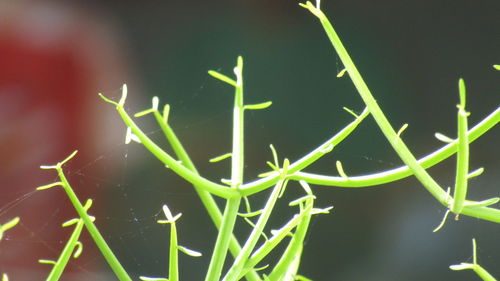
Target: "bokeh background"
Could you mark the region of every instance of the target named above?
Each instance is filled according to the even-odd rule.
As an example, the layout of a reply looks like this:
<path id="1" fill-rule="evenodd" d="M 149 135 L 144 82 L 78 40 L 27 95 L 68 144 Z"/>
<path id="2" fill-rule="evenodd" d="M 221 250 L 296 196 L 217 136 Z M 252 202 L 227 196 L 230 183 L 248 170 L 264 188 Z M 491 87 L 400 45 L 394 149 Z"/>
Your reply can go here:
<path id="1" fill-rule="evenodd" d="M 272 157 L 267 145 L 274 144 L 280 156 L 295 160 L 317 146 L 353 119 L 341 109 L 344 105 L 359 113 L 364 107 L 348 77 L 337 79 L 336 74 L 343 68 L 317 20 L 294 1 L 23 1 L 0 1 L 0 152 L 0 224 L 15 216 L 21 216 L 21 224 L 7 233 L 0 243 L 0 272 L 8 273 L 12 280 L 44 280 L 49 266 L 36 264 L 39 258 L 56 258 L 71 230 L 59 228 L 61 223 L 75 215 L 61 189 L 33 193 L 35 187 L 56 180 L 55 172 L 38 170 L 38 165 L 57 163 L 77 148 L 80 152 L 66 169 L 80 198 L 94 198 L 92 210 L 104 235 L 134 279 L 140 275 L 165 276 L 167 272 L 168 230 L 156 224 L 163 203 L 184 214 L 178 225 L 181 244 L 204 252 L 204 258 L 181 257 L 181 279 L 202 280 L 216 233 L 191 186 L 172 174 L 137 144 L 124 145 L 125 128 L 112 107 L 97 98 L 98 91 L 117 99 L 125 81 L 129 89 L 128 109 L 133 113 L 148 107 L 153 95 L 172 106 L 170 123 L 185 145 L 202 174 L 215 181 L 229 176 L 229 163 L 209 164 L 207 159 L 230 151 L 233 89 L 207 76 L 209 68 L 231 75 L 238 55 L 244 56 L 245 99 L 248 104 L 273 100 L 271 109 L 246 113 L 246 180 L 251 180 L 267 169 L 264 163 Z M 338 0 L 321 2 L 323 7 L 382 108 L 396 128 L 409 122 L 403 138 L 419 158 L 443 145 L 432 136 L 438 131 L 453 137 L 456 133 L 457 78 L 466 79 L 471 124 L 475 124 L 499 106 L 500 73 L 491 66 L 500 63 L 500 2 L 492 0 L 474 1 L 395 1 Z M 330 187 L 315 187 L 318 206 L 334 205 L 333 214 L 314 217 L 305 248 L 300 273 L 314 280 L 479 280 L 472 272 L 452 272 L 447 266 L 472 259 L 471 238 L 477 238 L 479 262 L 494 275 L 500 277 L 500 226 L 464 216 L 458 221 L 449 220 L 443 229 L 433 234 L 445 211 L 413 177 L 389 185 L 353 190 Z M 341 160 L 348 176 L 398 167 L 401 163 L 369 117 L 350 138 L 307 171 L 335 175 L 335 160 Z M 499 129 L 495 128 L 471 146 L 471 168 L 486 167 L 486 173 L 470 182 L 470 198 L 478 200 L 498 196 Z M 62 280 L 114 280 L 105 262 L 84 233 L 85 254 L 71 265 Z M 454 158 L 429 170 L 444 187 L 454 183 Z M 161 133 L 150 119 L 140 120 L 147 133 L 162 143 Z M 278 217 L 293 214 L 285 206 L 272 221 L 275 228 L 286 222 Z M 298 185 L 289 185 L 290 199 L 301 194 Z M 242 238 L 249 228 L 243 224 L 237 224 Z M 265 194 L 253 201 L 257 209 L 265 198 Z"/>

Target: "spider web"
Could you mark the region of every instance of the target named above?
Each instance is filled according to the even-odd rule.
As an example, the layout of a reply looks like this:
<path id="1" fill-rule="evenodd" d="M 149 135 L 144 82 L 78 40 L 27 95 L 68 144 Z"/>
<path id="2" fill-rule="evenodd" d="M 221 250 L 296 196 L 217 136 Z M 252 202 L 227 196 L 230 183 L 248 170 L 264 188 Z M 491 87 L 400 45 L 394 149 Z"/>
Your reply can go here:
<path id="1" fill-rule="evenodd" d="M 169 182 L 172 175 L 164 177 L 165 167 L 156 159 L 152 159 L 141 145 L 118 143 L 86 164 L 77 166 L 70 161 L 62 168 L 82 203 L 88 198 L 93 198 L 94 204 L 88 212 L 96 217 L 96 224 L 104 237 L 115 253 L 135 278 L 140 275 L 151 275 L 166 276 L 169 229 L 155 222 L 159 219 L 165 219 L 161 209 L 162 205 L 177 201 L 196 201 L 197 197 L 191 187 L 169 191 Z M 38 259 L 57 259 L 71 232 L 72 228 L 61 229 L 62 218 L 69 218 L 77 216 L 63 190 L 36 191 L 31 186 L 28 192 L 16 191 L 19 195 L 0 208 L 0 223 L 4 223 L 16 216 L 21 215 L 21 221 L 17 226 L 6 232 L 0 244 L 0 272 L 12 272 L 8 260 L 9 252 L 18 249 L 24 244 L 27 249 L 38 248 L 30 252 L 40 256 L 26 258 L 34 265 L 35 272 L 41 267 L 36 264 Z M 84 243 L 84 254 L 77 260 L 70 260 L 69 271 L 83 276 L 81 280 L 100 280 L 92 273 L 98 270 L 108 271 L 102 275 L 110 277 L 108 268 L 89 236 L 84 229 L 81 238 Z M 30 202 L 45 193 L 57 194 L 56 199 L 50 208 L 42 210 L 31 209 Z M 178 132 L 194 130 L 223 117 L 226 112 L 219 112 L 200 121 L 183 124 Z M 37 212 L 43 212 L 43 218 L 35 225 L 24 222 L 22 213 Z M 182 100 L 176 110 L 179 115 L 185 114 L 192 109 Z M 146 133 L 153 138 L 162 138 L 162 132 L 157 128 Z M 203 83 L 187 102 L 196 101 L 204 87 Z M 37 275 L 42 280 L 48 273 L 51 265 L 41 265 L 46 269 Z M 56 237 L 44 234 L 49 230 L 52 234 L 55 230 L 65 233 Z M 113 90 L 110 95 L 117 95 L 121 90 Z M 54 174 L 52 182 L 59 181 Z M 16 280 L 16 274 L 12 273 L 10 277 Z M 178 121 L 174 114 L 172 122 Z M 50 170 L 45 173 L 54 173 Z M 141 180 L 144 175 L 147 179 Z"/>

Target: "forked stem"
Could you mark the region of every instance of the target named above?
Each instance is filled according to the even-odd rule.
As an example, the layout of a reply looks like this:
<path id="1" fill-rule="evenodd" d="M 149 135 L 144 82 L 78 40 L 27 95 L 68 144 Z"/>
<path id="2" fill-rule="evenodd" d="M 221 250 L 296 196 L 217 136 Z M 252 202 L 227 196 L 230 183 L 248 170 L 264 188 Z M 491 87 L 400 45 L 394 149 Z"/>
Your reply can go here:
<path id="1" fill-rule="evenodd" d="M 58 185 L 62 186 L 75 209 L 82 220 L 86 228 L 106 260 L 119 280 L 122 281 L 130 281 L 132 280 L 121 264 L 118 260 L 93 222 L 91 217 L 87 213 L 86 208 L 83 206 L 71 187 L 62 169 L 63 164 L 70 160 L 76 153 L 76 151 L 62 161 L 53 166 L 41 166 L 42 169 L 54 169 L 57 171 L 60 181 Z M 46 189 L 46 187 L 42 187 L 37 190 Z"/>

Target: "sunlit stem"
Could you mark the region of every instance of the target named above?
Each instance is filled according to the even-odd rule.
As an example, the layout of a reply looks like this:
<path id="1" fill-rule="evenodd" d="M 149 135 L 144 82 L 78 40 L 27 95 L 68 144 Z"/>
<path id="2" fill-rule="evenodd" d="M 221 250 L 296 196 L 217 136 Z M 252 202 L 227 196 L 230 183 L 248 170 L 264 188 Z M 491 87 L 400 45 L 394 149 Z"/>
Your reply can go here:
<path id="1" fill-rule="evenodd" d="M 244 158 L 244 119 L 243 90 L 243 60 L 241 56 L 237 58 L 237 65 L 234 70 L 237 79 L 236 81 L 234 107 L 233 110 L 233 142 L 231 172 L 231 189 L 238 190 L 243 180 Z M 221 225 L 219 231 L 209 267 L 205 281 L 219 280 L 221 275 L 222 270 L 227 254 L 230 239 L 232 235 L 241 199 L 241 195 L 227 199 Z"/>
<path id="2" fill-rule="evenodd" d="M 309 1 L 300 5 L 310 10 L 319 19 L 325 30 L 332 44 L 348 72 L 350 77 L 364 102 L 381 130 L 393 148 L 403 161 L 412 171 L 415 176 L 421 183 L 442 205 L 447 206 L 448 204 L 446 193 L 425 170 L 418 162 L 402 140 L 401 141 L 383 113 L 354 64 L 330 22 L 321 10 L 317 9 Z M 493 221 L 500 222 L 500 210 L 491 208 L 474 206 L 464 206 L 461 213 L 470 216 L 474 216 Z"/>
<path id="3" fill-rule="evenodd" d="M 59 279 L 63 272 L 77 244 L 79 238 L 84 226 L 84 223 L 82 219 L 79 219 L 74 230 L 73 231 L 62 252 L 60 256 L 54 265 L 51 271 L 46 280 L 47 281 L 55 281 Z"/>
<path id="4" fill-rule="evenodd" d="M 190 158 L 187 152 L 171 127 L 165 120 L 166 118 L 157 111 L 155 111 L 154 114 L 157 121 L 176 155 L 183 164 L 186 167 L 198 176 L 199 174 L 194 164 Z M 218 230 L 221 228 L 222 218 L 222 214 L 213 197 L 209 192 L 195 184 L 193 184 L 195 189 L 210 217 L 214 223 Z M 234 235 L 231 235 L 229 246 L 232 255 L 235 257 L 239 254 L 241 247 Z M 248 281 L 253 281 L 259 280 L 257 273 L 255 271 L 249 271 L 246 277 Z"/>
<path id="5" fill-rule="evenodd" d="M 42 166 L 43 169 L 56 169 L 63 187 L 79 216 L 83 221 L 85 226 L 96 244 L 117 277 L 121 281 L 131 281 L 131 279 L 114 254 L 96 227 L 91 218 L 88 214 L 71 187 L 62 169 L 62 165 L 71 159 L 76 154 L 75 150 L 71 155 L 61 162 L 60 162 L 55 166 Z"/>
<path id="6" fill-rule="evenodd" d="M 146 135 L 138 126 L 125 110 L 122 103 L 124 100 L 124 96 L 120 99 L 121 103 L 117 103 L 105 97 L 104 95 L 100 94 L 101 97 L 107 102 L 115 105 L 118 112 L 125 124 L 131 129 L 132 133 L 138 137 L 141 142 L 150 152 L 182 178 L 195 185 L 215 195 L 225 198 L 229 198 L 233 196 L 239 196 L 240 194 L 236 191 L 219 184 L 217 184 L 201 176 L 187 168 L 163 150 Z"/>
<path id="7" fill-rule="evenodd" d="M 457 265 L 452 265 L 451 264 L 450 269 L 455 270 L 464 270 L 468 269 L 472 270 L 484 281 L 498 281 L 493 276 L 480 265 L 477 263 L 476 246 L 476 241 L 473 237 L 472 243 L 473 241 L 473 262 L 472 264 L 468 263 L 461 263 Z"/>
<path id="8" fill-rule="evenodd" d="M 467 188 L 469 167 L 469 156 L 468 133 L 467 135 L 468 125 L 467 118 L 468 114 L 465 109 L 466 105 L 466 94 L 465 85 L 463 79 L 459 79 L 459 85 L 460 103 L 458 106 L 458 140 L 457 161 L 456 174 L 455 187 L 451 211 L 453 212 L 458 216 L 462 211 L 467 192 Z"/>
<path id="9" fill-rule="evenodd" d="M 262 213 L 260 214 L 259 219 L 253 228 L 251 233 L 245 243 L 240 253 L 236 258 L 232 266 L 223 280 L 226 281 L 233 281 L 238 280 L 238 276 L 240 275 L 245 263 L 250 255 L 262 234 L 265 226 L 271 214 L 280 193 L 286 180 L 282 179 L 277 183 L 270 196 L 264 208 Z"/>
<path id="10" fill-rule="evenodd" d="M 269 276 L 270 280 L 283 280 L 290 277 L 286 275 L 289 274 L 291 269 L 296 271 L 298 268 L 303 247 L 304 240 L 308 229 L 312 214 L 312 210 L 314 202 L 314 197 L 309 186 L 304 182 L 300 182 L 307 191 L 307 195 L 304 203 L 299 203 L 300 209 L 305 211 L 307 213 L 297 227 L 295 232 L 283 255 L 281 257 Z M 295 274 L 296 272 L 291 272 Z"/>

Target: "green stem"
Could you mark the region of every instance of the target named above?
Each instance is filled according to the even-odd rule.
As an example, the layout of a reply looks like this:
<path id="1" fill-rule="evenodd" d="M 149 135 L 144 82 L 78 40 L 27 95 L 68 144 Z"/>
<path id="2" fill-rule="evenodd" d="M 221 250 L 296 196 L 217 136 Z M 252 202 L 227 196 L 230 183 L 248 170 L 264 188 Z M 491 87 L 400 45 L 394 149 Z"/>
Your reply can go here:
<path id="1" fill-rule="evenodd" d="M 47 281 L 55 281 L 59 279 L 63 272 L 77 244 L 79 238 L 84 226 L 84 223 L 82 219 L 79 219 L 76 225 L 61 254 L 50 273 L 46 280 Z"/>
<path id="2" fill-rule="evenodd" d="M 240 253 L 236 258 L 233 264 L 224 278 L 223 281 L 234 281 L 238 280 L 238 278 L 245 264 L 263 232 L 263 230 L 274 208 L 276 202 L 285 182 L 284 178 L 283 180 L 279 180 L 272 192 L 257 222 L 253 228 Z"/>
<path id="3" fill-rule="evenodd" d="M 466 198 L 467 190 L 469 163 L 469 147 L 467 137 L 468 124 L 467 119 L 468 114 L 465 109 L 466 104 L 464 80 L 460 79 L 459 82 L 460 104 L 458 106 L 458 114 L 457 118 L 458 122 L 458 144 L 457 159 L 456 176 L 454 194 L 451 209 L 457 216 L 461 213 Z"/>
<path id="4" fill-rule="evenodd" d="M 350 132 L 355 129 L 361 120 L 366 116 L 364 111 L 359 118 L 354 121 L 341 131 L 317 148 L 290 165 L 290 170 L 300 172 L 294 172 L 291 178 L 299 180 L 301 179 L 313 184 L 342 187 L 364 187 L 383 184 L 394 181 L 413 175 L 414 173 L 408 166 L 404 166 L 386 171 L 368 175 L 349 177 L 349 179 L 338 177 L 314 174 L 300 171 L 311 163 L 310 158 L 318 159 L 325 154 L 321 151 L 330 144 L 339 144 Z M 468 140 L 470 144 L 500 122 L 500 108 L 498 108 L 490 114 L 468 132 Z M 418 161 L 425 169 L 433 166 L 448 158 L 457 151 L 458 142 L 457 140 L 447 145 L 423 158 Z M 250 195 L 265 189 L 278 181 L 279 177 L 279 172 L 262 179 L 245 184 L 241 187 L 243 195 Z"/>
<path id="5" fill-rule="evenodd" d="M 0 224 L 0 241 L 2 240 L 4 232 L 10 229 L 19 223 L 20 219 L 19 217 L 14 217 L 16 218 L 12 219 L 4 224 Z"/>
<path id="6" fill-rule="evenodd" d="M 176 155 L 186 167 L 196 174 L 199 174 L 194 164 L 173 130 L 164 120 L 158 111 L 155 111 L 154 114 L 157 121 Z M 214 224 L 218 230 L 221 228 L 222 214 L 211 194 L 196 185 L 193 186 Z M 241 247 L 235 236 L 232 234 L 230 238 L 229 249 L 234 258 L 241 252 Z M 252 281 L 260 280 L 258 274 L 253 270 L 246 275 L 247 280 Z"/>
<path id="7" fill-rule="evenodd" d="M 311 211 L 313 207 L 313 203 L 314 199 L 311 198 L 306 201 L 305 205 L 305 211 L 307 214 L 302 220 L 298 226 L 287 248 L 277 264 L 269 276 L 270 280 L 282 280 L 284 276 L 288 271 L 289 267 L 299 258 L 302 251 L 304 239 L 305 239 L 311 218 Z"/>
<path id="8" fill-rule="evenodd" d="M 142 144 L 154 155 L 177 174 L 189 182 L 215 195 L 225 198 L 230 198 L 235 196 L 239 196 L 239 192 L 222 185 L 208 180 L 200 176 L 183 165 L 179 163 L 173 158 L 159 147 L 141 130 L 124 109 L 123 106 L 113 102 L 116 106 L 117 110 L 127 126 L 131 128 L 132 132 L 140 139 Z"/>
<path id="9" fill-rule="evenodd" d="M 473 269 L 476 274 L 484 281 L 496 281 L 498 280 L 481 266 L 480 265 L 476 265 Z"/>
<path id="10" fill-rule="evenodd" d="M 448 195 L 434 180 L 418 162 L 392 127 L 378 105 L 354 64 L 333 27 L 322 11 L 314 7 L 312 3 L 308 1 L 304 6 L 311 11 L 314 15 L 318 17 L 326 32 L 332 44 L 348 72 L 358 92 L 381 130 L 393 148 L 402 160 L 413 172 L 415 176 L 428 191 L 444 206 L 448 206 Z M 461 213 L 471 216 L 478 217 L 496 222 L 500 222 L 500 210 L 484 207 L 465 206 Z"/>
<path id="11" fill-rule="evenodd" d="M 417 161 L 400 137 L 393 128 L 380 108 L 360 74 L 330 22 L 321 10 L 316 9 L 314 14 L 318 17 L 326 32 L 331 42 L 347 71 L 357 90 L 382 132 L 393 148 L 402 160 L 414 173 L 417 178 L 432 195 L 441 203 L 446 205 L 446 193 L 434 180 Z"/>
<path id="12" fill-rule="evenodd" d="M 169 273 L 168 280 L 171 281 L 178 281 L 179 279 L 178 262 L 178 247 L 177 232 L 176 225 L 175 221 L 171 223 L 170 245 L 169 254 Z"/>
<path id="13" fill-rule="evenodd" d="M 271 251 L 275 249 L 288 234 L 303 221 L 305 216 L 309 216 L 312 209 L 312 204 L 311 207 L 300 211 L 300 213 L 294 215 L 294 217 L 278 230 L 276 231 L 274 235 L 256 250 L 247 261 L 240 277 L 248 271 L 252 269 L 266 257 Z"/>
<path id="14" fill-rule="evenodd" d="M 455 270 L 464 270 L 468 269 L 472 270 L 484 281 L 496 281 L 496 279 L 488 272 L 481 266 L 477 263 L 476 246 L 476 241 L 473 237 L 472 241 L 473 243 L 473 262 L 472 264 L 468 263 L 462 263 L 458 265 L 452 265 L 451 264 L 450 269 Z"/>
<path id="15" fill-rule="evenodd" d="M 500 210 L 498 209 L 488 207 L 468 206 L 464 206 L 461 212 L 461 214 L 482 219 L 484 220 L 488 220 L 493 222 L 500 223 Z"/>
<path id="16" fill-rule="evenodd" d="M 101 252 L 108 263 L 117 277 L 121 281 L 130 281 L 132 280 L 122 266 L 108 245 L 87 213 L 79 200 L 70 185 L 61 168 L 59 164 L 57 168 L 56 168 L 63 187 L 67 194 L 70 200 L 78 214 L 83 221 L 88 231 Z"/>
<path id="17" fill-rule="evenodd" d="M 224 213 L 222 218 L 222 222 L 217 238 L 214 250 L 211 259 L 208 271 L 206 277 L 204 281 L 219 280 L 221 275 L 222 270 L 227 254 L 228 247 L 229 243 L 229 238 L 231 237 L 234 227 L 239 207 L 241 200 L 241 197 L 227 199 Z"/>
<path id="18" fill-rule="evenodd" d="M 243 69 L 243 60 L 241 56 L 237 60 L 237 64 L 235 71 L 237 78 L 235 90 L 235 97 L 233 113 L 233 142 L 231 172 L 231 189 L 239 193 L 238 189 L 242 183 L 243 179 L 244 159 L 244 116 L 243 93 L 243 81 L 242 77 Z M 231 235 L 232 235 L 239 207 L 242 198 L 241 195 L 227 199 L 221 226 L 219 232 L 216 242 L 215 247 L 206 277 L 205 281 L 210 281 L 219 280 L 226 257 Z"/>
<path id="19" fill-rule="evenodd" d="M 388 183 L 413 175 L 413 171 L 407 166 L 403 166 L 398 168 L 376 173 L 359 176 L 350 176 L 346 179 L 341 177 L 323 175 L 304 172 L 297 172 L 290 176 L 291 179 L 298 180 L 306 180 L 308 183 L 325 186 L 346 187 L 353 188 L 366 187 Z M 454 154 L 457 150 L 458 144 L 458 140 L 456 140 L 417 161 L 425 169 L 429 168 L 441 162 Z M 498 108 L 470 130 L 468 132 L 468 142 L 471 143 L 500 122 L 500 108 Z"/>
<path id="20" fill-rule="evenodd" d="M 367 117 L 369 112 L 366 108 L 358 117 L 339 132 L 318 147 L 290 165 L 288 170 L 288 174 L 292 174 L 301 170 L 309 166 L 327 153 L 345 139 L 349 134 L 355 130 L 362 120 Z M 240 189 L 242 195 L 247 196 L 257 193 L 277 183 L 281 175 L 278 171 L 273 174 L 261 179 L 242 185 Z"/>

